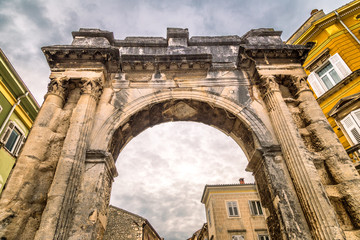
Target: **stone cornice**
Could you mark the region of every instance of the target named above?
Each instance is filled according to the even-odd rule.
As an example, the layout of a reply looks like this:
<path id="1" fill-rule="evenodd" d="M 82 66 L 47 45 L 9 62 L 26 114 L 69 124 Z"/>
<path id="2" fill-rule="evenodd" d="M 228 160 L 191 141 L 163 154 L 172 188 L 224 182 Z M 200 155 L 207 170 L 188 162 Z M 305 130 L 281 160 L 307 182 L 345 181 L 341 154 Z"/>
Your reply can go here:
<path id="1" fill-rule="evenodd" d="M 106 47 L 102 48 L 96 47 L 76 46 L 70 45 L 57 45 L 55 46 L 47 46 L 41 48 L 47 60 L 50 67 L 54 67 L 56 63 L 60 62 L 73 61 L 99 62 L 104 63 L 114 61 L 119 61 L 119 49 L 112 47 Z"/>
<path id="2" fill-rule="evenodd" d="M 239 51 L 239 59 L 238 63 L 239 65 L 249 60 L 255 61 L 256 59 L 263 58 L 266 62 L 268 58 L 269 59 L 274 58 L 280 59 L 278 58 L 289 59 L 294 58 L 299 60 L 302 65 L 304 62 L 312 46 L 310 44 L 305 46 L 299 45 L 273 44 L 275 45 L 259 45 L 241 44 Z"/>
<path id="3" fill-rule="evenodd" d="M 177 55 L 121 55 L 121 65 L 123 70 L 138 70 L 173 69 L 180 69 L 184 68 L 189 69 L 208 69 L 211 67 L 212 59 L 212 54 L 179 54 Z"/>

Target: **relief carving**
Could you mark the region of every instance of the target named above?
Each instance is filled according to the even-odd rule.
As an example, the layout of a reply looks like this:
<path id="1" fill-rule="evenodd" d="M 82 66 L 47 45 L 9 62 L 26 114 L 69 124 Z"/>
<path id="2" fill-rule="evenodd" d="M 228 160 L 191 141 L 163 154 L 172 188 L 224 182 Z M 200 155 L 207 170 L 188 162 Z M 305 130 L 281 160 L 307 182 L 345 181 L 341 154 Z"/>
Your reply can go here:
<path id="1" fill-rule="evenodd" d="M 51 80 L 49 84 L 48 85 L 48 91 L 47 95 L 50 94 L 58 95 L 60 97 L 64 99 L 65 99 L 68 92 L 68 84 L 69 78 L 67 77 L 53 77 L 55 78 L 51 78 Z"/>
<path id="2" fill-rule="evenodd" d="M 279 91 L 279 85 L 275 76 L 271 75 L 267 76 L 260 76 L 260 78 L 257 83 L 260 91 L 263 97 L 265 97 L 270 93 L 275 91 Z"/>
<path id="3" fill-rule="evenodd" d="M 82 77 L 80 86 L 81 88 L 81 93 L 84 94 L 88 94 L 94 98 L 96 100 L 98 100 L 102 93 L 103 89 L 101 78 L 83 78 Z"/>

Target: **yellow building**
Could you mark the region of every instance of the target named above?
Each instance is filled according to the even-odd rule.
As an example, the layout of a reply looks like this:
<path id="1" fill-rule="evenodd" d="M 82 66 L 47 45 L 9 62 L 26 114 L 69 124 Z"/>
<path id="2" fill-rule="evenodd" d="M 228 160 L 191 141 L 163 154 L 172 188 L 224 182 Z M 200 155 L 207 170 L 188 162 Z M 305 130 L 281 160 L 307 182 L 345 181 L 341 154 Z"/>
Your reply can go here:
<path id="1" fill-rule="evenodd" d="M 312 10 L 310 18 L 288 39 L 287 44 L 297 44 L 304 45 L 309 43 L 314 45 L 307 57 L 303 66 L 308 75 L 308 82 L 315 95 L 320 106 L 329 121 L 331 126 L 350 156 L 354 161 L 357 167 L 359 165 L 360 133 L 360 42 L 360 1 L 358 0 L 349 3 L 327 14 L 322 11 Z"/>
<path id="2" fill-rule="evenodd" d="M 269 238 L 264 212 L 261 205 L 260 200 L 255 184 L 245 184 L 241 178 L 240 184 L 209 185 L 206 185 L 204 189 L 201 201 L 205 206 L 207 221 L 207 228 L 209 240 L 242 240 L 246 239 L 269 240 Z"/>
<path id="3" fill-rule="evenodd" d="M 14 69 L 13 67 L 1 49 L 0 50 L 0 195 L 16 162 L 17 157 L 24 143 L 39 110 L 39 105 L 31 94 L 26 86 Z"/>

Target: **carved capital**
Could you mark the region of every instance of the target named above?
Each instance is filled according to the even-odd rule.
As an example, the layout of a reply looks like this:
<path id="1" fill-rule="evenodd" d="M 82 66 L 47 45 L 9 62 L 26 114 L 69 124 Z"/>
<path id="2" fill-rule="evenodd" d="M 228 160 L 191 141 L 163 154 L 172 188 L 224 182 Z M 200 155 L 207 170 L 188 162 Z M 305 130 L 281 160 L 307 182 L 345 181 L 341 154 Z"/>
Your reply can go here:
<path id="1" fill-rule="evenodd" d="M 98 100 L 102 93 L 103 87 L 102 81 L 101 78 L 82 78 L 81 81 L 81 93 L 84 94 L 88 94 L 95 98 L 95 100 Z"/>
<path id="2" fill-rule="evenodd" d="M 279 85 L 275 76 L 271 75 L 267 76 L 261 76 L 259 80 L 258 79 L 258 83 L 259 89 L 260 91 L 263 96 L 264 97 L 271 92 L 279 91 Z"/>
<path id="3" fill-rule="evenodd" d="M 305 91 L 312 91 L 310 90 L 305 77 L 299 76 L 290 75 L 289 77 L 288 75 L 288 87 L 290 91 L 293 95 L 293 96 L 297 96 L 300 92 Z"/>
<path id="4" fill-rule="evenodd" d="M 64 99 L 65 99 L 68 91 L 68 84 L 69 78 L 67 77 L 61 76 L 63 77 L 57 77 L 51 78 L 51 80 L 49 84 L 48 85 L 48 90 L 47 95 L 50 94 L 58 95 L 60 97 Z"/>

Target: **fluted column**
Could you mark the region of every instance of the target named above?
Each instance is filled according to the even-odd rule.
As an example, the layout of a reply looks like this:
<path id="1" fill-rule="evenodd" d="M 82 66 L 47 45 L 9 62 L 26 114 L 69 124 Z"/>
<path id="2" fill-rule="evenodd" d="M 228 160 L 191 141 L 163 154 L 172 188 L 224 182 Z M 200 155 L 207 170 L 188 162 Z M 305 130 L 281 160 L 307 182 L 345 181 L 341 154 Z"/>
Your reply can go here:
<path id="1" fill-rule="evenodd" d="M 102 78 L 82 78 L 80 83 L 81 91 L 81 95 L 72 113 L 70 120 L 70 125 L 64 143 L 51 187 L 48 196 L 48 201 L 42 217 L 40 227 L 36 234 L 35 239 L 65 239 L 69 228 L 69 221 L 72 217 L 72 209 L 77 190 L 79 186 L 80 178 L 85 162 L 85 156 L 88 138 L 98 99 L 102 90 Z"/>
<path id="2" fill-rule="evenodd" d="M 337 185 L 337 189 L 341 194 L 346 202 L 347 211 L 350 215 L 353 224 L 358 228 L 360 227 L 360 177 L 345 150 L 335 134 L 308 86 L 304 77 L 292 76 L 290 78 L 293 93 L 299 102 L 299 107 L 305 120 L 308 124 L 307 128 L 310 133 L 311 134 L 315 135 L 321 148 L 319 152 L 324 158 L 325 164 L 334 182 L 333 184 Z"/>
<path id="3" fill-rule="evenodd" d="M 279 240 L 284 239 L 311 239 L 311 235 L 304 216 L 299 202 L 297 198 L 295 189 L 294 189 L 283 158 L 280 146 L 274 144 L 274 146 L 258 149 L 251 158 L 246 170 L 251 171 L 254 175 L 257 187 L 260 197 L 262 205 L 265 211 L 265 216 L 269 232 L 271 239 L 275 239 Z"/>
<path id="4" fill-rule="evenodd" d="M 53 76 L 48 86 L 48 93 L 46 94 L 44 102 L 40 110 L 29 134 L 26 142 L 19 156 L 11 177 L 8 181 L 7 186 L 1 197 L 0 206 L 0 236 L 9 239 L 29 239 L 33 237 L 40 221 L 41 215 L 46 203 L 46 196 L 51 183 L 59 155 L 55 154 L 49 154 L 52 148 L 60 147 L 64 138 L 64 133 L 58 130 L 59 123 L 61 112 L 67 93 L 67 86 L 68 78 L 60 76 Z"/>
<path id="5" fill-rule="evenodd" d="M 306 148 L 297 129 L 297 127 L 285 102 L 280 92 L 278 84 L 274 76 L 262 76 L 259 81 L 259 88 L 265 103 L 277 137 L 281 147 L 286 164 L 298 195 L 299 200 L 313 237 L 315 239 L 345 239 L 344 235 L 336 219 L 335 213 L 328 199 L 315 167 L 307 153 Z"/>

